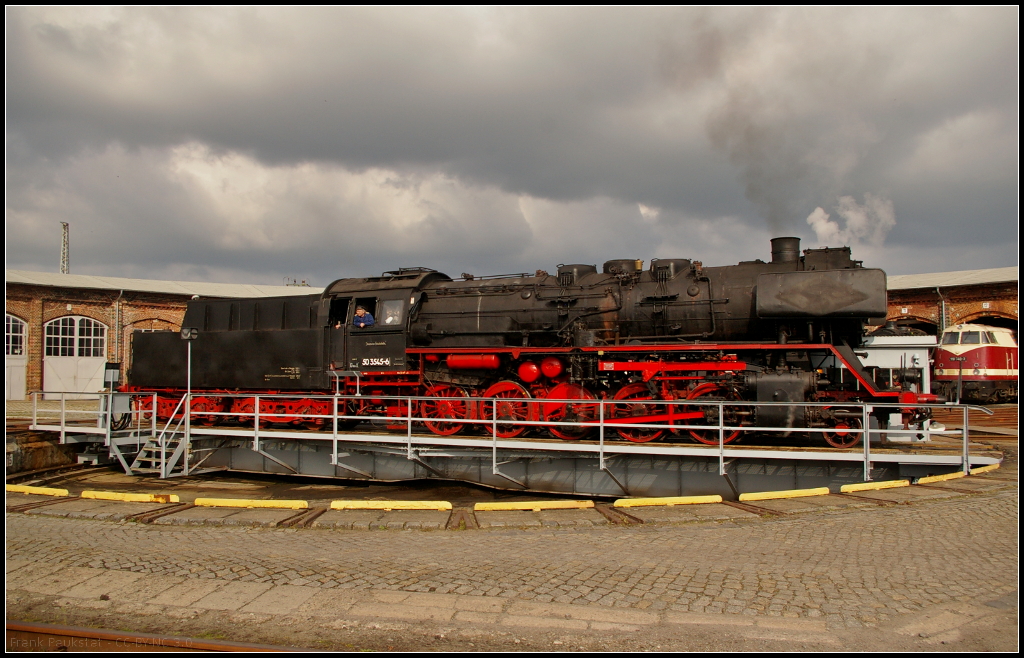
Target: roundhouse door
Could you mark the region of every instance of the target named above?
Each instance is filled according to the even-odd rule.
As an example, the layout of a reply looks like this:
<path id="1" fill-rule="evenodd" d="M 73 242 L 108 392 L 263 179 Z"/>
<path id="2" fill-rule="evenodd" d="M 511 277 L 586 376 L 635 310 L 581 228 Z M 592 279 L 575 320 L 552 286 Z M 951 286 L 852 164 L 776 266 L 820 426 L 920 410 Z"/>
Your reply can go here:
<path id="1" fill-rule="evenodd" d="M 74 316 L 64 316 L 45 324 L 45 337 L 43 387 L 47 399 L 60 399 L 60 393 L 65 393 L 66 400 L 92 397 L 84 394 L 98 392 L 103 388 L 103 374 L 106 361 L 106 338 L 107 326 L 89 318 Z"/>
<path id="2" fill-rule="evenodd" d="M 5 355 L 5 400 L 24 400 L 26 396 L 26 380 L 27 358 L 25 351 L 27 344 L 27 326 L 25 322 L 14 316 L 6 314 Z"/>

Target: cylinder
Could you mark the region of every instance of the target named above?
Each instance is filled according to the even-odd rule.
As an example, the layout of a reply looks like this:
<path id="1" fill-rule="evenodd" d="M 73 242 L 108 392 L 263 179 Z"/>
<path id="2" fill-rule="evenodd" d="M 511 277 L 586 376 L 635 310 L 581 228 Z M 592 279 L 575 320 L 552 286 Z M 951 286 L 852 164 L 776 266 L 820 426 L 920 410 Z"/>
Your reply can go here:
<path id="1" fill-rule="evenodd" d="M 797 237 L 779 237 L 771 239 L 772 255 L 772 263 L 777 263 L 794 262 L 799 260 L 800 248 L 800 239 Z"/>
<path id="2" fill-rule="evenodd" d="M 500 360 L 498 356 L 493 354 L 477 354 L 473 355 L 461 354 L 451 354 L 446 359 L 446 363 L 449 369 L 497 369 L 500 365 Z"/>

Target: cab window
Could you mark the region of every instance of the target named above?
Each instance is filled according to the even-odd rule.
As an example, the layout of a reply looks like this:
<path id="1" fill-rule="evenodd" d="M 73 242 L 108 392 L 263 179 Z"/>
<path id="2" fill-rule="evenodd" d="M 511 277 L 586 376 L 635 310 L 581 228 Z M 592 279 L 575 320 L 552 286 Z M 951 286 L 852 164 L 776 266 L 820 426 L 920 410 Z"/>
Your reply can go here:
<path id="1" fill-rule="evenodd" d="M 403 300 L 390 300 L 386 301 L 382 301 L 380 305 L 381 309 L 380 317 L 378 323 L 385 326 L 400 326 L 402 322 Z"/>
<path id="2" fill-rule="evenodd" d="M 990 344 L 998 344 L 995 334 L 992 332 L 983 332 L 984 342 Z"/>
<path id="3" fill-rule="evenodd" d="M 377 310 L 377 297 L 368 297 L 366 298 L 357 298 L 355 301 L 356 308 L 360 307 L 364 308 L 366 312 L 370 314 L 374 317 L 375 321 L 379 323 Z M 353 312 L 356 310 L 352 308 Z"/>
<path id="4" fill-rule="evenodd" d="M 961 338 L 961 344 L 980 344 L 980 332 L 976 331 L 968 331 L 962 333 Z"/>
<path id="5" fill-rule="evenodd" d="M 349 305 L 351 300 L 349 298 L 331 299 L 329 314 L 329 326 L 339 329 L 343 327 L 347 319 Z"/>
<path id="6" fill-rule="evenodd" d="M 951 344 L 958 344 L 960 336 L 959 332 L 948 332 L 944 334 L 942 340 L 942 344 L 946 345 Z"/>

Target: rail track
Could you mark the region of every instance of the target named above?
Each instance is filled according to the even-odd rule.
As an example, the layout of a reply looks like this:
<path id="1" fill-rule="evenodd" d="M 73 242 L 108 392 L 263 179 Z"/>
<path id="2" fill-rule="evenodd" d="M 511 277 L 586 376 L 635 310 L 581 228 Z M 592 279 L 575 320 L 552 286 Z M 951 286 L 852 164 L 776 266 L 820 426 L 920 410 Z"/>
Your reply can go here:
<path id="1" fill-rule="evenodd" d="M 994 414 L 990 416 L 976 411 L 969 411 L 969 422 L 970 426 L 987 427 L 1014 428 L 1018 427 L 1018 404 L 1002 404 L 998 405 L 986 405 Z M 949 425 L 959 425 L 963 420 L 961 411 L 955 410 L 934 409 L 933 414 L 933 420 Z"/>
<path id="2" fill-rule="evenodd" d="M 128 632 L 6 620 L 6 648 L 8 652 L 35 651 L 108 651 L 241 652 L 263 652 L 300 651 L 297 648 L 206 639 Z"/>

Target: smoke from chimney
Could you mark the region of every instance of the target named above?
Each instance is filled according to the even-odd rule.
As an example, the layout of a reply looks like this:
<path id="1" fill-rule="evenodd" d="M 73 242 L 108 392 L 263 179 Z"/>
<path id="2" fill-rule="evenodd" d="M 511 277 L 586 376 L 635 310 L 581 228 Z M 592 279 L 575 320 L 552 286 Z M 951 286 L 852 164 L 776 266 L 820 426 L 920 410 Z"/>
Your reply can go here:
<path id="1" fill-rule="evenodd" d="M 865 197 L 863 205 L 857 203 L 852 196 L 840 196 L 835 211 L 844 222 L 844 228 L 819 206 L 807 217 L 807 222 L 815 232 L 819 245 L 851 244 L 857 242 L 866 242 L 878 246 L 882 244 L 890 230 L 895 226 L 896 221 L 892 201 L 869 193 Z"/>

